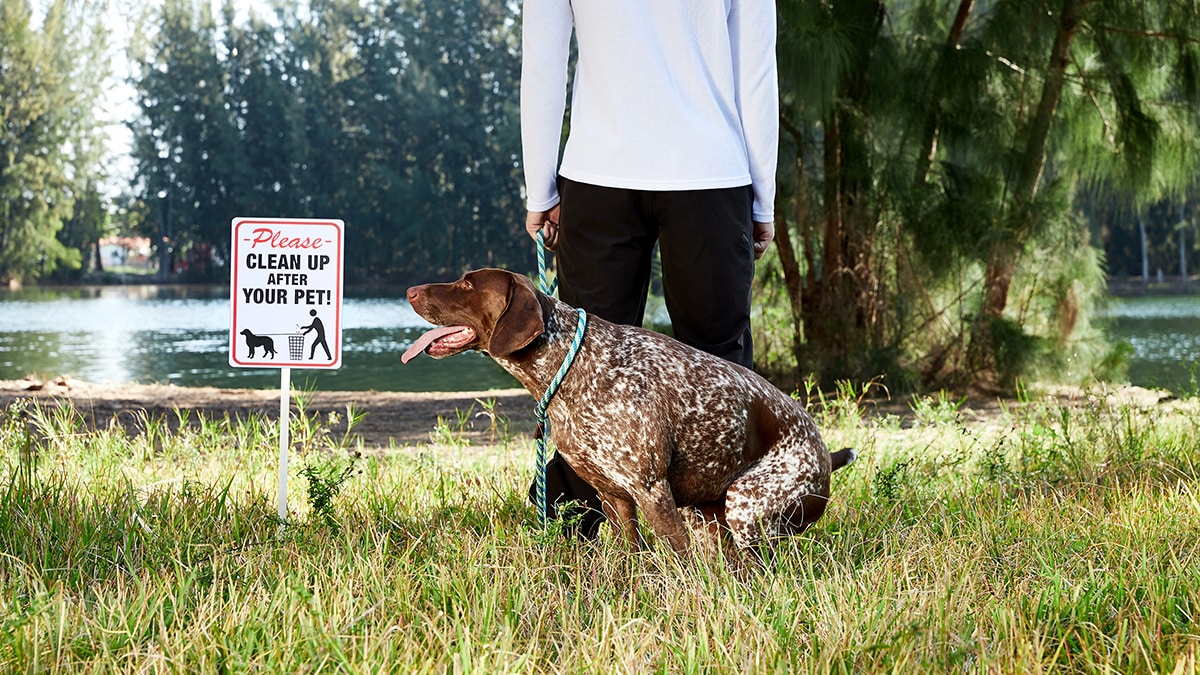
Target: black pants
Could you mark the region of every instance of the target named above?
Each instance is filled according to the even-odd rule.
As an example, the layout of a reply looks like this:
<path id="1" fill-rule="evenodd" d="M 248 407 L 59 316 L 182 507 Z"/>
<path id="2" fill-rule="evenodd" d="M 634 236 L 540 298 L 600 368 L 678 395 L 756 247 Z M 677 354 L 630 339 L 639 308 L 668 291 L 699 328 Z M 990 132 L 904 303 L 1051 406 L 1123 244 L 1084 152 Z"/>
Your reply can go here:
<path id="1" fill-rule="evenodd" d="M 601 187 L 559 178 L 561 205 L 556 263 L 561 300 L 614 323 L 641 326 L 644 317 L 655 242 L 659 245 L 665 299 L 675 337 L 688 345 L 751 368 L 753 355 L 750 327 L 750 302 L 754 268 L 752 205 L 752 191 L 749 186 L 707 190 L 656 192 Z M 558 454 L 550 460 L 547 472 L 547 498 L 550 518 L 561 516 L 557 505 L 573 500 L 586 506 L 574 531 L 582 537 L 594 537 L 604 519 L 596 490 L 580 479 Z"/>

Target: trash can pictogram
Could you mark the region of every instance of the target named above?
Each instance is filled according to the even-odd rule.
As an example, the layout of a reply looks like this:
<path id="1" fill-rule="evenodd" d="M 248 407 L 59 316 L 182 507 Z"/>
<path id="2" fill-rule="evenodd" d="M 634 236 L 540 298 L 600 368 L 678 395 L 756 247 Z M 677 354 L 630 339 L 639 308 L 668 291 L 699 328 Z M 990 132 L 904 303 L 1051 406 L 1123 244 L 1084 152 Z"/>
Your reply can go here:
<path id="1" fill-rule="evenodd" d="M 303 334 L 292 334 L 288 336 L 289 358 L 293 360 L 299 360 L 303 359 L 304 348 L 305 344 L 305 339 Z"/>

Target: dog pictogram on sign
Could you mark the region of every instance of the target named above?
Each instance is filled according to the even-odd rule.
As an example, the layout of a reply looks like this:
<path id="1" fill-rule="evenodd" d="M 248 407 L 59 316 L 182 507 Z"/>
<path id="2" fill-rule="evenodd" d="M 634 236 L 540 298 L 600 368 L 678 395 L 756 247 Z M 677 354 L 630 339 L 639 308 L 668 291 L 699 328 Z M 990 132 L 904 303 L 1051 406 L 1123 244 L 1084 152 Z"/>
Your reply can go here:
<path id="1" fill-rule="evenodd" d="M 341 361 L 342 331 L 343 220 L 239 218 L 232 222 L 231 322 L 229 364 L 236 367 L 339 368 Z"/>

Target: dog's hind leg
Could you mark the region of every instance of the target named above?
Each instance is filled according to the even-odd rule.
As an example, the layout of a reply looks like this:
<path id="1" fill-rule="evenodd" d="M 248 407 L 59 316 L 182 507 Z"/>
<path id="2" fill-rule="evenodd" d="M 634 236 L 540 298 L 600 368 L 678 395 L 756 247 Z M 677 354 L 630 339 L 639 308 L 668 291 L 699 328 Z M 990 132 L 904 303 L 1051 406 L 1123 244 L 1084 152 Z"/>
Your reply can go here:
<path id="1" fill-rule="evenodd" d="M 737 548 L 742 551 L 757 549 L 762 543 L 770 544 L 773 540 L 802 532 L 822 516 L 828 503 L 829 491 L 828 471 L 817 462 L 800 461 L 793 455 L 774 453 L 765 457 L 731 484 L 726 498 L 726 517 Z"/>

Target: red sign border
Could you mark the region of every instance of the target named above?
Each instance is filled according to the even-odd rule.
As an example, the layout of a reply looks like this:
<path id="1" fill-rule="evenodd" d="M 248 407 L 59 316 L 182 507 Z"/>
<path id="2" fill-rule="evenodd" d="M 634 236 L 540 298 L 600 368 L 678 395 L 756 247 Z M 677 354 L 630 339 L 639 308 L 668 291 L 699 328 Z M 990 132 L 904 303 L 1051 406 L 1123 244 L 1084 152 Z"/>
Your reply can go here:
<path id="1" fill-rule="evenodd" d="M 230 282 L 230 365 L 234 367 L 251 368 L 273 368 L 336 369 L 340 368 L 342 359 L 342 317 L 344 270 L 344 221 L 337 219 L 262 218 L 252 217 L 238 217 L 231 222 L 231 259 L 233 263 Z M 336 277 L 334 333 L 336 337 L 336 359 L 328 364 L 314 365 L 310 362 L 275 362 L 245 361 L 237 356 L 238 331 L 236 322 L 238 306 L 237 298 L 240 242 L 237 235 L 241 226 L 246 224 L 293 225 L 318 225 L 333 226 L 337 233 Z"/>

